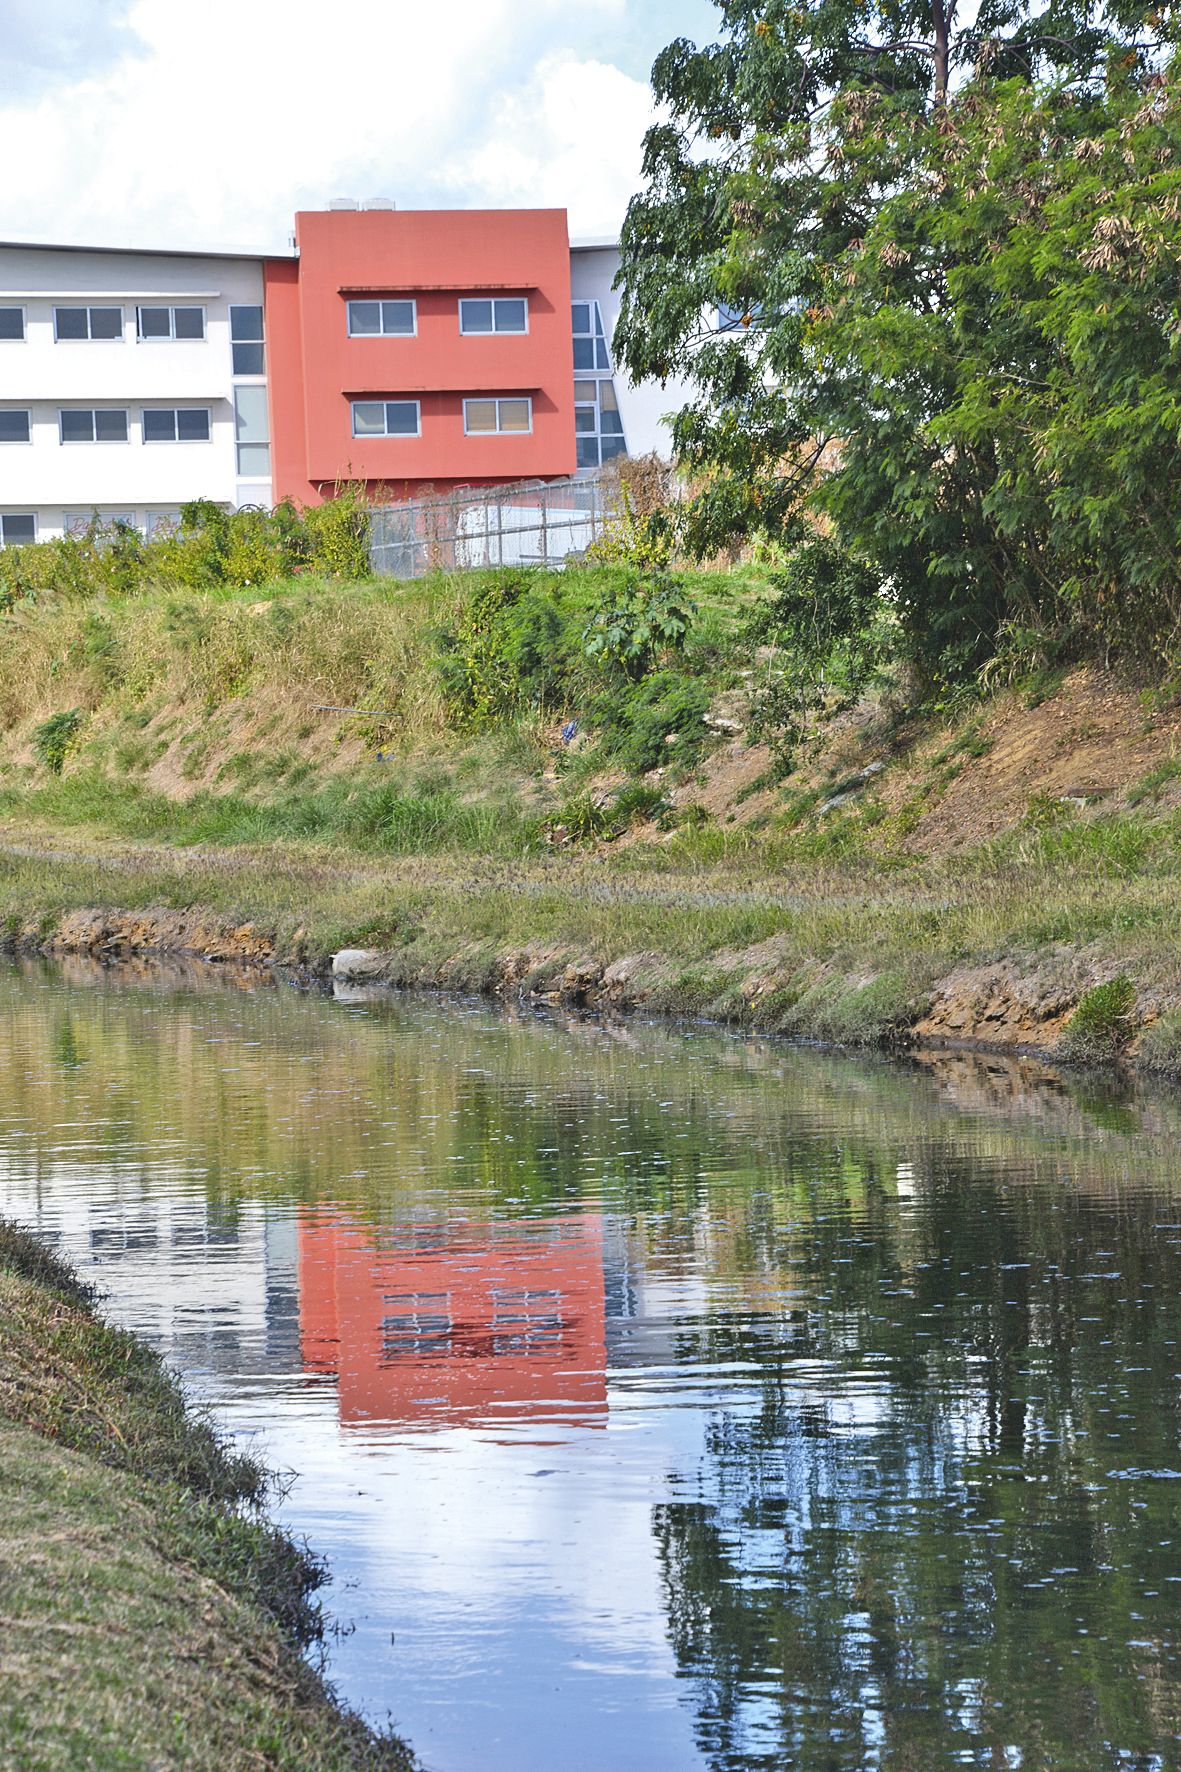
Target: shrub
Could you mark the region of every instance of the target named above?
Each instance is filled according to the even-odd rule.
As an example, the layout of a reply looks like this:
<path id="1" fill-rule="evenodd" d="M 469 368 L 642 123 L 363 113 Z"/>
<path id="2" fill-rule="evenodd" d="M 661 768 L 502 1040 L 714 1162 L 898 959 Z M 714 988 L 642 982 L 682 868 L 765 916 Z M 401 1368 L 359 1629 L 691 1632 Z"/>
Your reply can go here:
<path id="1" fill-rule="evenodd" d="M 83 722 L 82 710 L 76 709 L 55 713 L 34 728 L 32 735 L 33 749 L 44 765 L 55 775 L 61 775 L 66 757 L 76 741 Z"/>

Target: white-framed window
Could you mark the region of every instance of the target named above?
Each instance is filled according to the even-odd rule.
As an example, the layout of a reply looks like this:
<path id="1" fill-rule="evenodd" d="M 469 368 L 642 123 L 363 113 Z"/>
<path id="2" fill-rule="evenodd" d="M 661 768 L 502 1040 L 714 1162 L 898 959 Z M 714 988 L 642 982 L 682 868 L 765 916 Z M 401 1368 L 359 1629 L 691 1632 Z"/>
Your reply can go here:
<path id="1" fill-rule="evenodd" d="M 526 397 L 474 398 L 464 400 L 464 427 L 466 435 L 515 434 L 532 432 L 532 400 Z"/>
<path id="2" fill-rule="evenodd" d="M 415 299 L 381 299 L 377 300 L 348 300 L 347 305 L 347 325 L 349 336 L 356 337 L 387 336 L 415 336 L 417 331 L 417 312 Z"/>
<path id="3" fill-rule="evenodd" d="M 627 453 L 625 435 L 614 382 L 609 378 L 576 380 L 574 384 L 576 448 L 576 466 L 580 469 L 596 468 L 610 459 Z"/>
<path id="4" fill-rule="evenodd" d="M 262 305 L 234 304 L 229 308 L 232 364 L 233 375 L 261 375 L 265 373 L 264 317 Z"/>
<path id="5" fill-rule="evenodd" d="M 105 408 L 85 409 L 59 410 L 59 436 L 62 444 L 81 443 L 126 443 L 128 439 L 128 413 L 126 409 L 109 409 Z"/>
<path id="6" fill-rule="evenodd" d="M 499 298 L 473 298 L 462 298 L 459 303 L 460 330 L 462 334 L 485 334 L 496 333 L 523 334 L 528 331 L 528 303 L 525 297 Z"/>
<path id="7" fill-rule="evenodd" d="M 355 438 L 400 437 L 420 436 L 421 428 L 420 402 L 416 400 L 387 400 L 383 401 L 354 401 L 351 406 L 352 418 L 352 433 Z"/>
<path id="8" fill-rule="evenodd" d="M 149 539 L 174 534 L 180 527 L 180 511 L 176 509 L 161 511 L 149 511 L 146 516 L 146 532 Z"/>
<path id="9" fill-rule="evenodd" d="M 211 433 L 211 414 L 209 408 L 200 407 L 186 408 L 145 408 L 142 415 L 142 434 L 144 443 L 210 442 Z"/>
<path id="10" fill-rule="evenodd" d="M 238 476 L 270 478 L 269 420 L 267 390 L 264 384 L 247 384 L 234 387 L 235 434 Z"/>
<path id="11" fill-rule="evenodd" d="M 598 301 L 588 300 L 572 302 L 572 320 L 574 367 L 576 373 L 611 372 L 612 366 L 605 335 L 600 307 Z"/>
<path id="12" fill-rule="evenodd" d="M 137 308 L 137 337 L 142 342 L 161 340 L 200 341 L 205 338 L 205 308 L 197 305 L 142 305 Z"/>
<path id="13" fill-rule="evenodd" d="M 21 342 L 25 339 L 25 311 L 22 305 L 0 305 L 0 341 Z"/>
<path id="14" fill-rule="evenodd" d="M 35 513 L 0 513 L 0 546 L 16 546 L 35 542 L 37 537 L 37 521 Z"/>
<path id="15" fill-rule="evenodd" d="M 121 306 L 95 305 L 91 306 L 59 306 L 54 308 L 55 339 L 60 342 L 84 340 L 99 341 L 117 341 L 123 338 L 123 311 Z"/>
<path id="16" fill-rule="evenodd" d="M 28 444 L 31 440 L 30 413 L 28 409 L 0 408 L 0 444 Z"/>

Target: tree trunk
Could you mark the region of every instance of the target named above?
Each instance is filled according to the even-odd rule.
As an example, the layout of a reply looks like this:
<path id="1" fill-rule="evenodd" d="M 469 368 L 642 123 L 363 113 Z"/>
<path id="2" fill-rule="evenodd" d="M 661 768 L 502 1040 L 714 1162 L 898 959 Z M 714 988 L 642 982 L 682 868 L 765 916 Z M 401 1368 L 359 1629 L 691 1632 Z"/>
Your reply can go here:
<path id="1" fill-rule="evenodd" d="M 935 103 L 938 107 L 947 104 L 949 81 L 949 43 L 950 33 L 948 12 L 945 8 L 944 0 L 932 0 L 932 17 L 934 36 Z"/>

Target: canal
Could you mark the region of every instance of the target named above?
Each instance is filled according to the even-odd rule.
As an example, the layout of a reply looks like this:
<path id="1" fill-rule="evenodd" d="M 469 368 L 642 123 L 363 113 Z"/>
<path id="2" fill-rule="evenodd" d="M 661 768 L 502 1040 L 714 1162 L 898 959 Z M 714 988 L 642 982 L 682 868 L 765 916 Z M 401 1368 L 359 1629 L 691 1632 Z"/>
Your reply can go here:
<path id="1" fill-rule="evenodd" d="M 330 1562 L 328 1669 L 346 1701 L 407 1736 L 431 1772 L 841 1772 L 961 1767 L 1158 1772 L 1181 1764 L 1178 1604 L 1181 1589 L 1181 1103 L 1166 1092 L 1061 1078 L 1038 1064 L 954 1053 L 894 1061 L 842 1057 L 691 1028 L 515 1016 L 472 1003 L 318 994 L 204 968 L 0 962 L 0 1212 L 33 1227 L 105 1291 L 107 1312 L 160 1347 L 222 1426 L 289 1477 L 277 1515 Z"/>

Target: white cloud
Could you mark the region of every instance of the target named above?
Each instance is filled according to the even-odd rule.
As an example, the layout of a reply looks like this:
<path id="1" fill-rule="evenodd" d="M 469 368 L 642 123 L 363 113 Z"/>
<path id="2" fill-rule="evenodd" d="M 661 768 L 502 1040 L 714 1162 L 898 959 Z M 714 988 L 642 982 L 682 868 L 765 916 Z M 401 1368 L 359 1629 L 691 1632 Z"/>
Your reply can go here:
<path id="1" fill-rule="evenodd" d="M 566 205 L 575 235 L 615 229 L 636 181 L 649 100 L 647 85 L 596 53 L 646 0 L 451 0 L 441 9 L 406 0 L 351 0 L 337 15 L 313 0 L 207 0 L 198 15 L 167 0 L 135 0 L 112 25 L 112 43 L 126 28 L 133 46 L 106 69 L 0 106 L 0 161 L 21 171 L 6 183 L 4 225 L 6 237 L 139 244 L 283 246 L 294 208 L 322 206 L 332 195 L 389 195 L 405 205 Z"/>

